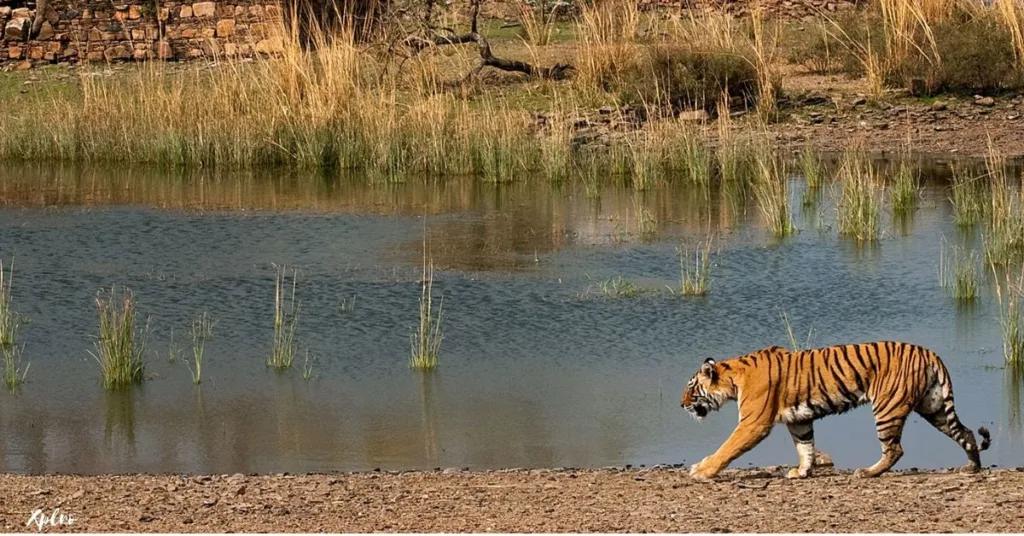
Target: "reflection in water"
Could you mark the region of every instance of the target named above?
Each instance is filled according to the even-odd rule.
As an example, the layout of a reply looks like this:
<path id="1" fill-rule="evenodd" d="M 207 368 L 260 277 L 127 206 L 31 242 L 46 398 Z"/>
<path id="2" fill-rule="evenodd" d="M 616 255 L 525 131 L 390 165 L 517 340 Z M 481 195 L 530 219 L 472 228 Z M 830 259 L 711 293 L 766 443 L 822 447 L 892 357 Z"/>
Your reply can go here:
<path id="1" fill-rule="evenodd" d="M 1021 414 L 1024 407 L 1022 404 L 1022 390 L 1024 390 L 1024 366 L 1017 364 L 1007 364 L 1004 375 L 1006 379 L 1004 389 L 1005 393 L 1004 398 L 1008 412 L 1008 424 L 1012 436 L 1016 437 L 1020 435 L 1022 420 Z"/>
<path id="2" fill-rule="evenodd" d="M 437 420 L 436 400 L 434 394 L 434 385 L 435 375 L 431 373 L 421 373 L 420 378 L 420 386 L 422 410 L 422 430 L 424 442 L 424 452 L 427 465 L 436 467 L 439 462 L 438 453 L 438 441 L 436 432 Z"/>
<path id="3" fill-rule="evenodd" d="M 104 446 L 112 454 L 116 456 L 126 456 L 133 459 L 136 451 L 136 436 L 135 389 L 126 389 L 125 390 L 107 391 L 104 396 L 106 411 L 106 417 L 104 431 Z"/>
<path id="4" fill-rule="evenodd" d="M 736 181 L 704 188 L 671 182 L 641 193 L 612 184 L 485 183 L 469 180 L 372 185 L 365 180 L 250 173 L 166 175 L 124 170 L 66 170 L 42 167 L 1 172 L 0 257 L 15 255 L 22 270 L 15 290 L 18 309 L 35 320 L 23 332 L 33 374 L 20 397 L 0 396 L 0 472 L 288 472 L 390 468 L 547 466 L 670 463 L 699 459 L 722 443 L 735 422 L 726 414 L 697 426 L 677 406 L 678 393 L 695 366 L 706 357 L 722 358 L 787 340 L 776 311 L 783 308 L 802 335 L 812 325 L 818 345 L 889 338 L 923 343 L 941 353 L 956 380 L 958 411 L 971 421 L 1006 401 L 1008 426 L 1020 437 L 1021 385 L 1002 376 L 997 306 L 985 292 L 972 311 L 960 311 L 938 285 L 935 270 L 943 236 L 958 233 L 949 216 L 948 194 L 934 177 L 925 181 L 924 200 L 906 237 L 892 230 L 877 246 L 865 248 L 835 234 L 833 191 L 805 197 L 801 180 L 790 183 L 791 202 L 812 197 L 814 208 L 793 212 L 800 234 L 779 242 L 769 237 L 751 195 Z M 95 363 L 66 356 L 85 356 L 94 327 L 94 290 L 112 284 L 131 286 L 154 327 L 152 342 L 160 356 L 146 366 L 161 378 L 131 392 L 107 394 L 95 383 Z M 319 356 L 319 380 L 306 382 L 297 372 L 277 374 L 264 367 L 272 300 L 271 262 L 300 267 L 301 344 Z M 439 373 L 426 376 L 407 370 L 408 334 L 415 323 L 424 225 L 445 295 L 446 337 Z M 218 337 L 209 342 L 202 386 L 192 385 L 186 366 L 164 359 L 172 326 L 181 334 L 198 310 L 218 318 Z M 679 283 L 678 244 L 699 245 L 708 235 L 716 236 L 709 295 L 699 300 L 669 296 L 663 287 Z M 825 420 L 816 431 L 844 468 L 872 463 L 878 448 L 872 429 L 850 438 L 849 422 L 871 422 L 861 413 L 852 420 Z M 592 280 L 627 278 L 652 291 L 631 299 L 577 299 Z M 743 463 L 776 464 L 793 458 L 784 433 L 745 456 Z M 957 464 L 962 454 L 952 449 L 908 449 L 907 463 L 926 468 Z M 1002 437 L 987 460 L 1003 464 L 1019 459 L 1022 447 Z M 935 432 L 907 429 L 908 445 Z M 339 307 L 341 298 L 355 298 L 355 308 Z"/>

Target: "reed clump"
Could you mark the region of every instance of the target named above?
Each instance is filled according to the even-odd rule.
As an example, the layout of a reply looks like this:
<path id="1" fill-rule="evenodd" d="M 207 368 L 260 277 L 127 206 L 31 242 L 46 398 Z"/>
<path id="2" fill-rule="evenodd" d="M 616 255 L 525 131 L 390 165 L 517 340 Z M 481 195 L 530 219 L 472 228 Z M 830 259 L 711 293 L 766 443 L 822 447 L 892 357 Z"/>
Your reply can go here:
<path id="1" fill-rule="evenodd" d="M 958 226 L 965 227 L 972 227 L 982 220 L 987 214 L 989 195 L 987 189 L 987 184 L 983 181 L 984 177 L 974 176 L 965 164 L 958 162 L 954 162 L 951 167 L 952 172 L 950 201 L 952 206 L 954 219 Z"/>
<path id="2" fill-rule="evenodd" d="M 940 251 L 939 268 L 939 281 L 942 288 L 946 289 L 950 296 L 959 302 L 971 302 L 978 298 L 980 285 L 979 280 L 981 275 L 979 269 L 981 258 L 977 251 L 971 250 L 969 251 L 959 246 L 953 246 L 948 248 L 944 245 Z"/>
<path id="3" fill-rule="evenodd" d="M 879 217 L 883 189 L 872 163 L 863 156 L 852 152 L 847 154 L 838 175 L 842 183 L 842 191 L 837 204 L 837 215 L 839 234 L 855 239 L 858 243 L 872 243 L 878 240 L 880 232 Z"/>
<path id="4" fill-rule="evenodd" d="M 12 392 L 17 390 L 24 383 L 31 364 L 25 364 L 23 369 L 22 355 L 24 347 L 18 343 L 18 336 L 21 325 L 20 315 L 12 309 L 13 261 L 5 275 L 3 260 L 0 260 L 0 357 L 3 366 L 2 380 L 7 389 Z"/>
<path id="5" fill-rule="evenodd" d="M 1024 271 L 1016 278 L 1012 278 L 1007 272 L 1001 281 L 995 266 L 990 264 L 996 280 L 996 290 L 997 298 L 1000 308 L 1000 325 L 1002 329 L 1003 349 L 1005 363 L 1019 371 L 1024 364 L 1024 319 L 1021 314 L 1021 302 L 1024 295 Z"/>
<path id="6" fill-rule="evenodd" d="M 769 150 L 762 148 L 757 153 L 755 157 L 755 173 L 752 183 L 753 191 L 759 208 L 770 232 L 777 238 L 783 238 L 792 234 L 794 230 L 789 199 L 788 176 L 785 163 L 774 156 Z"/>
<path id="7" fill-rule="evenodd" d="M 795 352 L 810 349 L 812 345 L 813 336 L 814 334 L 813 327 L 809 328 L 808 333 L 802 346 L 795 335 L 787 313 L 784 309 L 780 309 L 779 312 L 780 318 L 786 331 L 787 338 L 791 349 Z"/>
<path id="8" fill-rule="evenodd" d="M 299 303 L 296 299 L 297 281 L 297 270 L 292 269 L 291 280 L 291 291 L 289 296 L 286 282 L 288 274 L 286 266 L 274 265 L 276 271 L 275 281 L 274 315 L 273 336 L 271 354 L 266 363 L 266 365 L 278 370 L 283 370 L 291 368 L 294 360 L 297 340 L 296 335 L 300 309 Z"/>
<path id="9" fill-rule="evenodd" d="M 15 345 L 17 341 L 17 335 L 20 324 L 20 319 L 17 313 L 12 310 L 13 261 L 5 274 L 3 262 L 4 261 L 0 260 L 0 348 L 4 348 L 10 346 Z"/>
<path id="10" fill-rule="evenodd" d="M 990 146 L 986 161 L 987 174 L 989 178 L 989 196 L 987 210 L 989 221 L 983 233 L 986 262 L 1000 266 L 1006 266 L 1024 261 L 1024 217 L 1020 185 L 1013 185 L 1007 168 L 1005 159 L 1000 153 Z"/>
<path id="11" fill-rule="evenodd" d="M 920 177 L 919 173 L 904 159 L 899 164 L 889 190 L 891 207 L 894 215 L 897 219 L 903 219 L 909 217 L 917 209 L 921 194 Z"/>
<path id="12" fill-rule="evenodd" d="M 193 381 L 197 385 L 201 383 L 202 379 L 202 369 L 206 342 L 213 338 L 213 328 L 215 323 L 209 313 L 204 311 L 197 316 L 192 323 L 192 327 L 190 332 L 193 345 L 193 365 L 189 365 L 187 361 Z"/>
<path id="13" fill-rule="evenodd" d="M 26 380 L 31 363 L 24 364 L 22 358 L 24 346 L 14 343 L 0 347 L 0 357 L 3 363 L 2 380 L 4 385 L 8 391 L 13 392 L 17 391 Z"/>
<path id="14" fill-rule="evenodd" d="M 688 248 L 682 248 L 679 253 L 680 263 L 680 282 L 678 288 L 667 287 L 670 293 L 681 296 L 704 296 L 707 292 L 710 280 L 709 275 L 713 243 L 713 239 L 709 237 L 701 245 L 695 248 L 691 256 Z"/>
<path id="15" fill-rule="evenodd" d="M 140 334 L 136 328 L 137 316 L 137 302 L 130 289 L 124 287 L 120 301 L 113 286 L 109 291 L 100 291 L 95 300 L 99 316 L 99 337 L 95 343 L 95 352 L 90 352 L 100 367 L 104 389 L 110 390 L 121 389 L 143 382 L 145 378 L 145 366 L 144 353 L 149 331 L 148 321 Z"/>
<path id="16" fill-rule="evenodd" d="M 645 293 L 644 289 L 632 281 L 621 276 L 617 276 L 607 280 L 601 281 L 594 286 L 595 291 L 609 298 L 632 298 L 641 296 Z M 591 293 L 590 288 L 587 293 Z"/>
<path id="17" fill-rule="evenodd" d="M 409 363 L 410 368 L 423 371 L 432 371 L 437 368 L 439 361 L 440 349 L 443 338 L 442 323 L 443 294 L 436 310 L 433 306 L 433 298 L 434 266 L 432 261 L 428 261 L 426 254 L 426 248 L 424 248 L 424 255 L 421 282 L 421 291 L 419 299 L 419 321 L 415 332 L 410 335 L 411 351 Z"/>

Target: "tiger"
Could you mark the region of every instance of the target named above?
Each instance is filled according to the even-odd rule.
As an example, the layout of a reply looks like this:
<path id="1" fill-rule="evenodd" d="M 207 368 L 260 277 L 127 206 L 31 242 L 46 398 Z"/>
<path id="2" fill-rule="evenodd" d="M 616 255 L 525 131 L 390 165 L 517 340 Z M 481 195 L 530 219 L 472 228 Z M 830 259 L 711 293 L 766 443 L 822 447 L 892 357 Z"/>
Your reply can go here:
<path id="1" fill-rule="evenodd" d="M 955 412 L 952 384 L 948 370 L 935 352 L 921 346 L 904 342 L 881 341 L 835 346 L 792 352 L 778 346 L 767 347 L 752 353 L 718 362 L 708 357 L 689 381 L 682 395 L 681 406 L 698 421 L 730 400 L 738 401 L 739 424 L 716 452 L 692 466 L 688 474 L 698 480 L 711 480 L 734 460 L 767 437 L 776 423 L 786 423 L 797 451 L 800 463 L 786 474 L 787 478 L 808 478 L 815 466 L 832 465 L 830 457 L 814 447 L 813 421 L 824 416 L 844 413 L 863 404 L 871 403 L 882 456 L 874 465 L 854 471 L 857 477 L 876 477 L 887 471 L 902 457 L 901 435 L 907 418 L 913 410 L 936 428 L 958 443 L 967 455 L 968 462 L 960 471 L 974 473 L 981 469 L 980 453 L 990 446 L 990 433 L 984 426 L 977 429 L 983 440 L 979 448 L 973 432 L 961 423 Z"/>

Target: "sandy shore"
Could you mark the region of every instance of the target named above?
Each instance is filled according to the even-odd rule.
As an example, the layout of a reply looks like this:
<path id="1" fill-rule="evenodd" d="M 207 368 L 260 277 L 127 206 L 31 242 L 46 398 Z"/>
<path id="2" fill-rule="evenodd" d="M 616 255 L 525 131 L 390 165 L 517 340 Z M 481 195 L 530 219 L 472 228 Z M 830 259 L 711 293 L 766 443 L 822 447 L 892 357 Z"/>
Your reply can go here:
<path id="1" fill-rule="evenodd" d="M 0 476 L 0 531 L 36 531 L 37 525 L 25 526 L 34 511 L 40 508 L 48 519 L 74 518 L 70 524 L 44 527 L 44 531 L 279 532 L 353 531 L 432 532 L 694 531 L 825 532 L 921 531 L 990 532 L 1020 531 L 1024 525 L 1024 469 L 987 470 L 976 476 L 945 472 L 898 472 L 874 480 L 855 479 L 850 472 L 827 470 L 804 482 L 782 479 L 783 469 L 729 471 L 712 484 L 691 481 L 684 469 L 658 468 L 652 469 L 461 471 L 255 476 L 193 476 L 149 475 L 86 476 Z"/>

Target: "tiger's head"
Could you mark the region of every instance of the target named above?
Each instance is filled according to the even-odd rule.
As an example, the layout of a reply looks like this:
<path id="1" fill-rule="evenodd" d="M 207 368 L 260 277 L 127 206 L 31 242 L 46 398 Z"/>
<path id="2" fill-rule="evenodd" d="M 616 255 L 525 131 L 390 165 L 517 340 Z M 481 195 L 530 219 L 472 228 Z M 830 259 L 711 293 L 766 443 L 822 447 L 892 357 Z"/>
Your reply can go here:
<path id="1" fill-rule="evenodd" d="M 720 381 L 720 375 L 714 359 L 708 358 L 689 381 L 683 393 L 681 406 L 697 419 L 701 419 L 712 411 L 718 411 L 725 402 L 732 398 L 734 389 L 725 382 Z"/>

